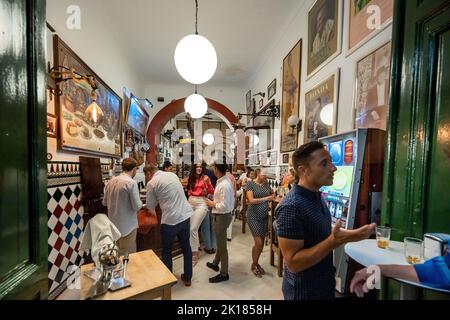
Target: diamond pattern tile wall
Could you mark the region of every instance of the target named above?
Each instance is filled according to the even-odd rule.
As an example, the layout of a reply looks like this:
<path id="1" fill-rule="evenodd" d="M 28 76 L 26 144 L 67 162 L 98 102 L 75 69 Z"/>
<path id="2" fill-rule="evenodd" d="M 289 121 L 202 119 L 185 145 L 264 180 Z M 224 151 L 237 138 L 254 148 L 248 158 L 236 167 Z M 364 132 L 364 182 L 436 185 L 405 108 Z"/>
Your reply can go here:
<path id="1" fill-rule="evenodd" d="M 83 233 L 83 218 L 82 220 L 83 208 L 81 205 L 81 185 L 75 185 L 61 186 L 53 188 L 48 188 L 48 218 L 49 239 L 48 237 L 49 253 L 48 259 L 49 267 L 49 272 L 48 276 L 49 284 L 49 298 L 54 292 L 61 287 L 65 287 L 65 282 L 70 275 L 68 270 L 71 265 L 81 266 L 83 257 L 79 255 L 78 250 L 80 243 L 80 239 Z"/>

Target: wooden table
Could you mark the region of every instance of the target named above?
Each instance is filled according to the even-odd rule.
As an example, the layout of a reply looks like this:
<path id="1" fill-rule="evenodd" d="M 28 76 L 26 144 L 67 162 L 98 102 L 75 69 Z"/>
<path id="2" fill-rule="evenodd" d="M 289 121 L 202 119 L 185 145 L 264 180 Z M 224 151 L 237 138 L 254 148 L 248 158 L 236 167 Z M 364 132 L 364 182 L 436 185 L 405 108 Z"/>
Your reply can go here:
<path id="1" fill-rule="evenodd" d="M 152 250 L 140 251 L 142 252 L 133 253 L 129 255 L 129 261 L 126 273 L 126 279 L 132 283 L 132 286 L 113 292 L 109 292 L 94 299 L 99 300 L 119 300 L 128 299 L 147 300 L 159 297 L 163 300 L 171 300 L 171 287 L 178 282 L 176 277 L 172 274 L 158 257 Z M 94 281 L 85 275 L 84 271 L 92 270 L 94 267 L 93 263 L 81 266 L 81 299 L 85 300 L 88 292 Z"/>

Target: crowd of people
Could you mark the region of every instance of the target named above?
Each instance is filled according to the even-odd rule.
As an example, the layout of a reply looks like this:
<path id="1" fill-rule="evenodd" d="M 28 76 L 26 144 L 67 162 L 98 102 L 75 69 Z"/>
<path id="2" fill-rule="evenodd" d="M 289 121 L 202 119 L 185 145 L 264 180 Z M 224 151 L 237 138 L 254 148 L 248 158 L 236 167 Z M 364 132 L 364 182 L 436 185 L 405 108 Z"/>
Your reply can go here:
<path id="1" fill-rule="evenodd" d="M 156 205 L 161 211 L 162 262 L 172 271 L 172 248 L 176 237 L 180 241 L 183 257 L 184 273 L 180 277 L 186 286 L 190 286 L 194 268 L 199 261 L 200 250 L 216 256 L 205 264 L 218 274 L 208 279 L 211 284 L 230 280 L 227 240 L 231 240 L 231 222 L 236 203 L 245 198 L 248 206 L 246 212 L 248 225 L 253 237 L 252 258 L 249 268 L 256 277 L 261 278 L 266 272 L 259 262 L 267 233 L 270 206 L 277 195 L 269 187 L 266 170 L 249 168 L 236 179 L 230 172 L 230 168 L 225 161 L 208 166 L 204 162 L 191 165 L 190 174 L 186 179 L 181 179 L 174 173 L 172 163 L 165 162 L 160 169 L 156 165 L 148 164 L 143 169 L 147 183 L 145 206 L 140 199 L 137 183 L 133 179 L 138 168 L 135 159 L 129 158 L 122 161 L 122 174 L 114 178 L 106 185 L 103 202 L 108 208 L 109 217 L 122 234 L 117 244 L 121 254 L 136 251 L 136 230 L 138 226 L 136 212 L 143 207 L 151 214 L 156 215 Z M 366 225 L 354 230 L 342 229 L 339 219 L 333 228 L 330 214 L 322 199 L 320 188 L 333 184 L 333 175 L 336 169 L 327 150 L 322 143 L 315 141 L 302 146 L 292 155 L 292 166 L 281 183 L 289 189 L 275 210 L 275 227 L 279 246 L 285 260 L 282 290 L 285 299 L 335 299 L 335 279 L 333 261 L 333 250 L 346 243 L 366 239 L 374 232 L 375 224 Z M 419 281 L 429 280 L 429 268 L 438 264 L 428 263 L 425 268 L 421 266 L 406 270 L 392 266 L 382 267 L 386 274 L 405 272 L 407 279 Z M 368 276 L 361 270 L 355 275 L 351 288 L 359 297 L 368 291 L 365 281 Z M 450 284 L 449 259 L 440 264 L 441 272 Z"/>

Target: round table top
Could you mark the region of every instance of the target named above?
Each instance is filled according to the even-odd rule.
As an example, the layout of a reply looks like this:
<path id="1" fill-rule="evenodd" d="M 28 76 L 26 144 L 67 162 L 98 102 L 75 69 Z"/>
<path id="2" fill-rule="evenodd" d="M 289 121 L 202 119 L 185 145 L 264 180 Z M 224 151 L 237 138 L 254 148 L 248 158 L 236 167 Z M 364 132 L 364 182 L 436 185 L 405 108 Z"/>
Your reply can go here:
<path id="1" fill-rule="evenodd" d="M 403 265 L 409 265 L 404 254 L 404 246 L 403 242 L 394 241 L 390 240 L 388 249 L 382 249 L 378 247 L 375 239 L 370 239 L 357 242 L 345 244 L 345 253 L 351 258 L 360 264 L 366 267 L 377 264 L 380 265 L 390 264 Z M 441 292 L 450 293 L 450 291 L 448 290 L 431 287 L 422 284 L 399 279 L 395 279 L 401 282 L 423 288 Z"/>
<path id="2" fill-rule="evenodd" d="M 345 245 L 345 251 L 347 255 L 360 264 L 366 266 L 377 264 L 392 264 L 409 265 L 405 257 L 404 250 L 404 246 L 403 242 L 393 241 L 389 241 L 389 249 L 382 249 L 378 247 L 375 239 L 367 239 L 369 240 L 358 241 L 360 242 L 349 243 Z"/>

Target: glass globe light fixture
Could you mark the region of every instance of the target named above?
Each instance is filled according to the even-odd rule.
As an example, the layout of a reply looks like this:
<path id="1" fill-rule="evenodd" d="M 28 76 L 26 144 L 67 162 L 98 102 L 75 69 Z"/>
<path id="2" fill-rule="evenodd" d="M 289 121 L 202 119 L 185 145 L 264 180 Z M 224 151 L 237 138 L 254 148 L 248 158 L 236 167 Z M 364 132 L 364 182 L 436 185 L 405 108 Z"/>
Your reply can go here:
<path id="1" fill-rule="evenodd" d="M 202 96 L 196 93 L 195 93 L 186 98 L 184 105 L 185 112 L 189 114 L 192 118 L 197 119 L 201 118 L 206 114 L 208 107 L 206 99 Z"/>

